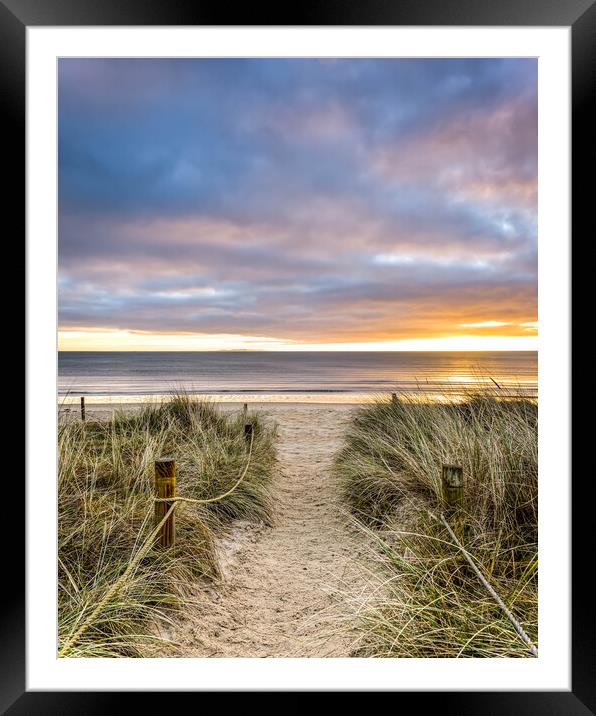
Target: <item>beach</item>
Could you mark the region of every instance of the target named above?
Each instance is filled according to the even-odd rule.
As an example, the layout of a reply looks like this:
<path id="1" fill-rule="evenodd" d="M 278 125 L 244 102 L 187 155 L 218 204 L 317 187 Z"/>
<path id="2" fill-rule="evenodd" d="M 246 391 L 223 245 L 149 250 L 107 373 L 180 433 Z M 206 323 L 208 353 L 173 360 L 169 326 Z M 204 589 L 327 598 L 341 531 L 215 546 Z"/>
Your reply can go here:
<path id="1" fill-rule="evenodd" d="M 268 658 L 361 656 L 360 649 L 372 649 L 363 614 L 379 614 L 376 624 L 384 624 L 385 617 L 376 608 L 392 601 L 384 582 L 383 549 L 392 549 L 398 535 L 389 521 L 384 526 L 391 536 L 388 546 L 380 549 L 372 532 L 364 528 L 359 518 L 368 513 L 373 514 L 387 494 L 391 498 L 395 478 L 389 467 L 396 457 L 379 457 L 386 448 L 392 451 L 411 445 L 428 429 L 428 435 L 410 467 L 421 484 L 440 467 L 440 458 L 432 457 L 430 466 L 423 467 L 437 429 L 418 425 L 411 437 L 400 439 L 395 431 L 368 452 L 367 442 L 377 440 L 378 430 L 400 431 L 401 398 L 392 401 L 390 392 L 313 392 L 295 390 L 291 392 L 271 391 L 254 394 L 173 395 L 117 393 L 106 399 L 99 393 L 84 396 L 86 421 L 125 426 L 128 418 L 153 412 L 165 426 L 169 420 L 160 408 L 181 399 L 190 411 L 201 404 L 242 430 L 247 422 L 258 421 L 273 435 L 276 459 L 268 470 L 267 489 L 268 518 L 260 519 L 257 512 L 228 520 L 209 530 L 217 578 L 203 574 L 184 580 L 184 599 L 173 618 L 153 620 L 146 628 L 157 640 L 136 647 L 138 657 Z M 352 455 L 345 452 L 355 428 L 354 415 L 363 405 L 371 416 L 378 409 L 391 411 L 358 443 L 365 452 L 360 458 L 355 452 L 356 480 L 365 479 L 371 469 L 371 502 L 357 505 L 361 488 L 339 479 L 338 467 L 350 476 Z M 427 413 L 438 427 L 458 402 L 454 394 L 436 396 L 428 391 L 419 391 L 405 398 L 403 405 L 420 406 L 411 410 L 416 421 Z M 80 394 L 60 397 L 59 410 L 66 423 L 81 424 Z M 409 506 L 403 514 L 398 500 L 391 509 L 413 525 L 418 518 Z M 181 505 L 177 517 L 203 518 L 193 505 Z M 197 426 L 185 434 L 191 444 L 172 455 L 185 463 Z M 378 488 L 373 483 L 387 469 L 389 482 Z M 421 504 L 415 486 L 408 504 Z M 487 392 L 490 410 L 501 410 Z M 504 650 L 519 650 L 519 645 L 506 642 Z M 152 464 L 142 472 L 150 475 L 150 492 L 152 488 Z M 391 615 L 390 622 L 400 629 L 398 617 Z M 504 392 L 495 385 L 491 394 L 498 396 Z M 420 607 L 425 610 L 433 601 L 431 596 Z M 481 451 L 489 445 L 480 434 Z M 176 494 L 187 497 L 184 486 Z M 459 441 L 459 427 L 453 438 Z"/>
<path id="2" fill-rule="evenodd" d="M 216 585 L 207 585 L 199 581 L 192 591 L 197 604 L 184 610 L 176 628 L 158 627 L 158 634 L 177 646 L 149 655 L 201 657 L 347 657 L 354 639 L 350 632 L 350 621 L 355 615 L 353 606 L 366 587 L 364 567 L 360 560 L 364 544 L 344 506 L 330 474 L 333 457 L 340 446 L 342 436 L 354 406 L 343 404 L 300 404 L 252 403 L 249 407 L 262 413 L 264 420 L 277 423 L 279 430 L 278 467 L 272 486 L 275 509 L 273 527 L 238 521 L 216 545 L 222 578 Z M 88 408 L 91 416 L 109 420 L 114 408 L 109 404 L 94 404 Z M 223 403 L 219 407 L 223 412 L 241 410 L 242 404 Z M 140 404 L 119 404 L 118 410 L 136 411 Z"/>
<path id="3" fill-rule="evenodd" d="M 195 657 L 348 657 L 353 639 L 350 632 L 351 605 L 365 588 L 364 567 L 359 561 L 363 546 L 330 475 L 333 454 L 339 446 L 345 422 L 351 411 L 344 406 L 267 406 L 267 416 L 279 425 L 279 468 L 272 485 L 275 508 L 273 527 L 238 523 L 217 545 L 223 580 L 199 598 L 200 607 L 187 610 L 178 627 L 166 635 L 178 644 L 172 655 Z"/>

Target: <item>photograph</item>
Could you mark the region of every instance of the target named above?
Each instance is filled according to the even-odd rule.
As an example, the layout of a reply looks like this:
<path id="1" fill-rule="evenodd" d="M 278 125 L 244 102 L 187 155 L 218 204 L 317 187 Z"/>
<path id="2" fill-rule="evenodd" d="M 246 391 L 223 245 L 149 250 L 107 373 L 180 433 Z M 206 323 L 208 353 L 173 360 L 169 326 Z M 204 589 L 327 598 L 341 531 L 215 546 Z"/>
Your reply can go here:
<path id="1" fill-rule="evenodd" d="M 415 704 L 459 716 L 585 716 L 596 711 L 590 553 L 593 502 L 588 478 L 572 479 L 572 324 L 572 269 L 590 243 L 591 167 L 595 2 L 425 0 L 421 3 L 308 4 L 280 12 L 182 2 L 110 0 L 0 0 L 0 81 L 5 128 L 5 237 L 25 235 L 25 481 L 10 486 L 9 514 L 18 522 L 6 530 L 4 607 L 0 619 L 0 713 L 15 716 L 75 713 L 102 716 L 148 694 L 151 706 L 182 694 L 261 692 L 392 692 L 401 707 Z M 575 420 L 574 446 L 590 445 L 590 420 Z"/>
<path id="2" fill-rule="evenodd" d="M 535 659 L 539 656 L 538 414 L 538 111 L 539 65 L 537 57 L 399 57 L 61 57 L 57 59 L 58 376 L 57 381 L 57 659 L 118 658 Z"/>

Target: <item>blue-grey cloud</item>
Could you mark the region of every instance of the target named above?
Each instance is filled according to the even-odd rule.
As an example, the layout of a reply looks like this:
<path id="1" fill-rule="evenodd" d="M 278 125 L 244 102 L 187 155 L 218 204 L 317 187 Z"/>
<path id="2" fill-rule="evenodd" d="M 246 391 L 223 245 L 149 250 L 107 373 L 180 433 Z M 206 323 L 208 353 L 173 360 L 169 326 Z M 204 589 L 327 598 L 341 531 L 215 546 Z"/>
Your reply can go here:
<path id="1" fill-rule="evenodd" d="M 122 60 L 62 59 L 59 65 L 59 204 L 60 324 L 65 327 L 113 327 L 146 330 L 233 332 L 319 340 L 323 337 L 380 335 L 389 324 L 394 335 L 407 335 L 417 323 L 431 331 L 461 315 L 529 321 L 536 319 L 536 115 L 537 63 L 527 59 L 339 60 Z"/>

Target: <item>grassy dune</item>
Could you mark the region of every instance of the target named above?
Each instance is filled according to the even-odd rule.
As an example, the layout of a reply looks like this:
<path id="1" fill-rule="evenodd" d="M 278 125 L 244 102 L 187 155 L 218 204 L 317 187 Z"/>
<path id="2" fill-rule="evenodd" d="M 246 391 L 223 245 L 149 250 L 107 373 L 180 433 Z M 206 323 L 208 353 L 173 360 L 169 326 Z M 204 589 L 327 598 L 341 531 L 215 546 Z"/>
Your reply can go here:
<path id="1" fill-rule="evenodd" d="M 212 538 L 233 518 L 271 522 L 269 483 L 276 460 L 273 430 L 266 428 L 256 414 L 220 414 L 213 405 L 181 395 L 133 414 L 118 414 L 110 421 L 87 420 L 86 424 L 62 417 L 59 422 L 58 450 L 59 464 L 59 650 L 90 614 L 145 541 L 153 526 L 153 462 L 158 457 L 169 456 L 177 458 L 177 494 L 199 499 L 217 496 L 233 486 L 247 463 L 248 450 L 244 436 L 245 421 L 253 424 L 254 442 L 248 474 L 235 492 L 224 500 L 207 505 L 179 505 L 176 509 L 177 544 L 167 551 L 155 546 L 140 562 L 118 594 L 111 598 L 67 655 L 74 657 L 140 656 L 153 640 L 151 625 L 157 620 L 170 620 L 174 609 L 187 598 L 189 585 L 199 577 L 216 578 L 218 573 Z"/>
<path id="2" fill-rule="evenodd" d="M 461 404 L 431 404 L 403 399 L 396 403 L 383 400 L 360 409 L 355 415 L 334 468 L 347 502 L 372 541 L 370 598 L 361 613 L 356 655 L 386 657 L 530 657 L 530 652 L 451 541 L 445 527 L 432 516 L 440 514 L 440 465 L 453 462 L 463 466 L 466 483 L 464 543 L 475 561 L 534 641 L 537 637 L 537 588 L 538 566 L 537 543 L 537 403 L 529 400 L 502 400 L 492 396 L 471 396 Z"/>

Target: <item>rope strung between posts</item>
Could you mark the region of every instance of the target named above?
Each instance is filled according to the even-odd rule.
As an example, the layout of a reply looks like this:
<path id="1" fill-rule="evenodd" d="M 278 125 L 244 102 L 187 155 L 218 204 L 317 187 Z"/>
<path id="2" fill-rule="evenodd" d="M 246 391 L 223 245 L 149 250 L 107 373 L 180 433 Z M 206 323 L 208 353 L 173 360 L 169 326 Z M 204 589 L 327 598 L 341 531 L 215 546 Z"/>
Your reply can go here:
<path id="1" fill-rule="evenodd" d="M 247 474 L 251 459 L 253 445 L 254 435 L 251 431 L 251 437 L 250 442 L 248 459 L 243 472 L 235 484 L 226 492 L 214 498 L 202 499 L 197 499 L 185 497 L 176 497 L 154 498 L 154 502 L 164 502 L 171 503 L 184 502 L 194 504 L 209 504 L 223 499 L 233 493 L 241 483 Z"/>
<path id="2" fill-rule="evenodd" d="M 77 641 L 88 629 L 110 599 L 119 592 L 134 569 L 148 552 L 160 530 L 173 512 L 178 503 L 182 501 L 197 504 L 205 504 L 218 501 L 230 495 L 241 484 L 247 473 L 251 461 L 254 435 L 251 431 L 251 435 L 248 458 L 243 472 L 232 488 L 217 497 L 200 500 L 182 497 L 164 498 L 154 498 L 155 502 L 173 502 L 162 519 L 154 528 L 145 542 L 130 562 L 125 571 L 112 585 L 87 618 L 72 636 L 67 639 L 65 644 L 58 653 L 58 657 L 62 658 L 68 655 Z"/>
<path id="3" fill-rule="evenodd" d="M 442 513 L 439 519 L 447 529 L 452 540 L 464 556 L 478 578 L 505 614 L 521 638 L 528 646 L 530 651 L 534 656 L 538 657 L 538 652 L 536 647 L 517 619 L 514 616 L 474 562 L 468 551 L 464 548 L 446 519 Z M 437 520 L 436 516 L 430 512 L 428 512 L 430 516 Z"/>

